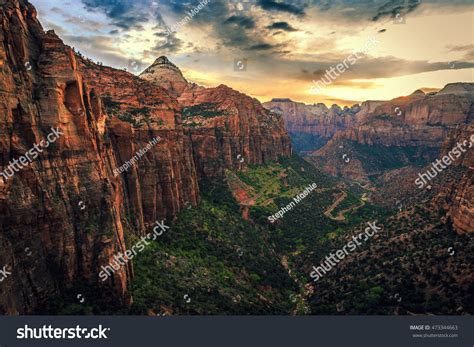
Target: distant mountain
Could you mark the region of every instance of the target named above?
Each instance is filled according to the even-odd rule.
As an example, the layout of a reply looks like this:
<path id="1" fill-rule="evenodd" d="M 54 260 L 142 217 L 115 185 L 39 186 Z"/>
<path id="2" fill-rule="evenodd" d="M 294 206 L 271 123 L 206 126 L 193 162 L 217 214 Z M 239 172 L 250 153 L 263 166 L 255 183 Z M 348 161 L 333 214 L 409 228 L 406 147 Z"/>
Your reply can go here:
<path id="1" fill-rule="evenodd" d="M 474 107 L 474 83 L 453 83 L 446 86 L 438 92 L 426 94 L 419 89 L 411 95 L 384 102 L 371 102 L 363 103 L 359 112 L 355 114 L 355 123 L 349 128 L 336 132 L 326 145 L 308 155 L 307 159 L 315 165 L 331 175 L 358 180 L 376 185 L 380 191 L 380 203 L 409 198 L 416 187 L 414 182 L 419 172 L 424 172 L 437 158 L 441 159 L 457 142 L 453 140 L 469 139 L 473 135 Z M 473 208 L 465 202 L 473 196 L 468 177 L 472 176 L 472 168 L 474 161 L 472 153 L 467 153 L 462 160 L 451 166 L 446 172 L 446 176 L 438 182 L 433 182 L 433 189 L 446 192 L 443 187 L 448 181 L 451 193 L 454 197 L 447 215 L 452 218 L 456 230 L 461 232 L 472 231 Z M 457 179 L 449 179 L 453 174 Z"/>
<path id="2" fill-rule="evenodd" d="M 296 151 L 300 153 L 305 153 L 323 146 L 337 131 L 348 129 L 355 123 L 355 115 L 360 109 L 359 105 L 355 105 L 350 108 L 346 107 L 342 109 L 336 104 L 328 108 L 322 103 L 309 105 L 281 98 L 279 99 L 272 99 L 272 101 L 263 103 L 263 106 L 273 112 L 282 116 L 285 122 L 285 125 L 291 137 Z"/>
<path id="3" fill-rule="evenodd" d="M 326 171 L 334 175 L 340 175 L 351 178 L 367 180 L 370 176 L 381 174 L 386 169 L 412 164 L 421 165 L 435 159 L 444 141 L 450 133 L 460 126 L 470 123 L 474 120 L 474 94 L 472 90 L 473 84 L 465 83 L 457 83 L 448 85 L 437 93 L 424 94 L 420 89 L 410 95 L 383 102 L 379 101 L 375 102 L 371 101 L 362 103 L 360 111 L 355 114 L 353 124 L 345 129 L 336 132 L 331 140 L 323 147 L 309 154 L 312 161 L 324 167 Z M 351 160 L 348 164 L 341 159 L 345 153 Z M 386 166 L 391 160 L 392 164 Z"/>

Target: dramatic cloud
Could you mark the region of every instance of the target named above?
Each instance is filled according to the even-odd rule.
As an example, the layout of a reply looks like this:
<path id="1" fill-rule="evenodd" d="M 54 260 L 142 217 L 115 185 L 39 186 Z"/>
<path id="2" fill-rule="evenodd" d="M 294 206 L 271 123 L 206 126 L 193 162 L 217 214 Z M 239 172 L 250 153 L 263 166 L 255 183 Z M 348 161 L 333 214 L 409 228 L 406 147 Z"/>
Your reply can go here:
<path id="1" fill-rule="evenodd" d="M 231 25 L 233 24 L 246 29 L 251 29 L 255 27 L 255 22 L 252 18 L 244 16 L 231 16 L 226 20 L 222 23 L 226 25 Z"/>
<path id="2" fill-rule="evenodd" d="M 294 28 L 286 22 L 276 22 L 266 27 L 269 29 L 280 29 L 289 32 L 298 31 L 298 30 Z"/>
<path id="3" fill-rule="evenodd" d="M 260 43 L 255 45 L 254 45 L 247 48 L 247 50 L 253 50 L 257 51 L 262 50 L 269 50 L 275 47 L 277 47 L 266 43 Z"/>
<path id="4" fill-rule="evenodd" d="M 148 21 L 150 10 L 151 2 L 146 0 L 82 0 L 88 11 L 95 11 L 99 10 L 104 12 L 111 19 L 113 24 L 123 29 L 129 29 L 133 27 L 140 27 L 143 23 Z M 148 11 L 144 10 L 148 7 Z"/>
<path id="5" fill-rule="evenodd" d="M 259 0 L 258 5 L 263 9 L 269 11 L 285 12 L 299 16 L 304 16 L 305 14 L 303 7 L 299 7 L 296 5 L 290 3 L 292 2 L 286 3 L 282 2 L 278 2 L 270 0 Z"/>
<path id="6" fill-rule="evenodd" d="M 468 61 L 470 62 L 474 62 L 474 44 L 469 44 L 465 45 L 452 45 L 448 46 L 448 50 L 451 52 L 460 52 L 464 53 L 463 59 Z"/>
<path id="7" fill-rule="evenodd" d="M 391 0 L 386 3 L 378 8 L 376 15 L 372 19 L 374 22 L 385 16 L 389 16 L 395 19 L 397 16 L 404 15 L 416 9 L 420 4 L 421 0 Z"/>
<path id="8" fill-rule="evenodd" d="M 144 66 L 152 63 L 158 56 L 166 55 L 181 68 L 188 79 L 209 86 L 224 83 L 265 101 L 274 96 L 286 96 L 303 101 L 322 101 L 361 98 L 387 98 L 402 94 L 412 85 L 416 89 L 423 87 L 441 88 L 446 83 L 462 80 L 473 75 L 474 49 L 472 42 L 472 0 L 357 0 L 212 0 L 191 16 L 189 12 L 197 7 L 201 0 L 51 0 L 32 0 L 39 10 L 39 18 L 46 29 L 54 29 L 67 43 L 94 60 L 119 68 L 125 68 L 129 59 L 138 60 Z M 343 61 L 352 51 L 360 48 L 370 37 L 377 37 L 381 44 L 365 55 L 332 83 L 322 95 L 310 94 L 311 83 L 324 75 L 326 69 Z M 235 59 L 248 59 L 246 71 L 234 72 L 233 65 Z M 191 18 L 171 34 L 166 31 L 187 17 Z M 396 23 L 400 16 L 407 20 Z"/>

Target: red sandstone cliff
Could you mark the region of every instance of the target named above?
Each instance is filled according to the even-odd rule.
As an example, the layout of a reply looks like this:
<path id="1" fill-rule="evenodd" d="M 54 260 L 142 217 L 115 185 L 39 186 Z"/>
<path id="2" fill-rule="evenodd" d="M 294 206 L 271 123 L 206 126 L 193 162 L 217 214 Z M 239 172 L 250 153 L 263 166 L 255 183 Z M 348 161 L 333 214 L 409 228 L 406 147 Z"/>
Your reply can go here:
<path id="1" fill-rule="evenodd" d="M 12 274 L 0 285 L 0 312 L 7 314 L 30 313 L 61 288 L 68 288 L 76 282 L 99 285 L 97 275 L 100 265 L 106 264 L 114 252 L 125 249 L 124 230 L 121 219 L 122 204 L 121 187 L 114 184 L 111 168 L 117 165 L 112 147 L 104 138 L 104 128 L 100 126 L 105 116 L 99 101 L 82 81 L 73 52 L 52 32 L 44 33 L 36 17 L 36 10 L 26 1 L 8 1 L 0 7 L 0 57 L 2 64 L 0 83 L 0 171 L 5 170 L 10 161 L 23 155 L 36 144 L 40 143 L 56 126 L 65 134 L 40 153 L 38 158 L 4 182 L 0 182 L 0 264 L 10 266 Z M 126 288 L 131 269 L 124 267 L 106 285 L 113 289 L 116 300 L 127 300 Z M 79 208 L 82 201 L 86 209 Z"/>
<path id="2" fill-rule="evenodd" d="M 355 114 L 355 123 L 345 130 L 337 131 L 324 147 L 313 152 L 310 156 L 312 161 L 323 167 L 325 171 L 333 175 L 338 175 L 359 180 L 368 180 L 370 175 L 378 175 L 383 173 L 366 153 L 362 157 L 350 142 L 370 146 L 364 149 L 370 152 L 372 146 L 381 146 L 390 154 L 397 152 L 397 160 L 410 166 L 410 159 L 402 153 L 404 147 L 410 147 L 409 151 L 414 153 L 415 159 L 433 160 L 448 135 L 460 125 L 471 123 L 474 119 L 474 83 L 454 83 L 448 85 L 437 93 L 426 94 L 421 91 L 417 91 L 408 96 L 396 98 L 387 102 L 375 101 L 370 101 L 362 103 L 360 111 Z M 346 162 L 342 159 L 342 155 L 347 155 L 351 161 Z M 376 150 L 385 151 L 380 147 Z M 396 149 L 390 152 L 391 147 Z"/>
<path id="3" fill-rule="evenodd" d="M 0 314 L 30 313 L 60 291 L 73 288 L 76 283 L 93 288 L 100 286 L 106 299 L 125 303 L 131 300 L 126 288 L 134 272 L 131 263 L 119 270 L 105 283 L 100 282 L 98 275 L 101 266 L 109 263 L 113 255 L 126 249 L 124 240 L 127 232 L 145 233 L 148 226 L 158 219 L 174 217 L 187 203 L 196 204 L 199 199 L 198 178 L 218 175 L 228 168 L 239 169 L 250 163 L 259 164 L 291 153 L 291 145 L 281 119 L 267 111 L 255 100 L 224 86 L 208 89 L 178 82 L 167 84 L 160 80 L 146 80 L 123 71 L 97 65 L 75 53 L 52 32 L 45 33 L 37 19 L 35 8 L 25 0 L 0 1 L 0 113 L 0 173 L 9 166 L 9 161 L 21 156 L 47 136 L 51 127 L 59 127 L 64 134 L 58 141 L 43 151 L 36 160 L 7 180 L 0 179 L 0 267 L 7 263 L 13 274 L 0 286 Z M 183 126 L 183 109 L 210 102 L 220 112 L 218 116 L 205 118 L 201 124 L 194 126 L 186 119 Z M 158 135 L 161 140 L 132 167 L 120 175 L 114 175 L 114 171 Z M 198 120 L 203 118 L 199 112 L 190 118 Z"/>
<path id="4" fill-rule="evenodd" d="M 195 167 L 193 162 L 190 141 L 184 134 L 181 120 L 179 116 L 180 109 L 177 100 L 160 87 L 139 78 L 128 72 L 97 65 L 81 57 L 78 67 L 86 82 L 103 101 L 109 117 L 106 124 L 119 166 L 133 157 L 135 153 L 146 146 L 148 142 L 157 136 L 161 139 L 144 158 L 138 161 L 136 165 L 120 175 L 117 180 L 124 183 L 127 206 L 139 227 L 152 224 L 159 218 L 172 217 L 188 203 L 195 205 L 199 199 L 199 191 Z"/>
<path id="5" fill-rule="evenodd" d="M 447 210 L 453 224 L 454 229 L 461 233 L 474 233 L 474 142 L 472 147 L 469 149 L 457 160 L 452 163 L 452 167 L 458 167 L 461 173 L 460 178 L 447 186 L 443 194 L 444 200 L 444 206 Z M 461 126 L 450 134 L 443 144 L 439 158 L 441 158 L 446 155 L 459 143 L 463 144 L 465 140 L 467 144 L 474 139 L 474 123 Z"/>
<path id="6" fill-rule="evenodd" d="M 450 130 L 454 129 L 459 124 L 466 123 L 472 119 L 474 110 L 471 105 L 474 99 L 474 84 L 464 83 L 456 83 L 448 85 L 437 93 L 426 94 L 421 91 L 417 91 L 407 97 L 401 97 L 385 102 L 380 102 L 374 107 L 366 107 L 364 102 L 360 112 L 356 114 L 357 122 L 353 127 L 343 132 L 339 132 L 335 137 L 353 140 L 363 144 L 379 144 L 387 146 L 417 146 L 440 147 Z"/>
<path id="7" fill-rule="evenodd" d="M 177 95 L 182 115 L 185 119 L 184 128 L 191 141 L 194 159 L 199 178 L 221 175 L 225 169 L 240 169 L 249 164 L 261 164 L 277 159 L 279 155 L 291 155 L 291 143 L 280 116 L 273 114 L 264 108 L 257 100 L 223 85 L 213 88 L 205 88 L 186 81 L 180 70 L 165 57 L 160 57 L 139 76 L 144 79 L 156 83 L 167 90 L 172 95 Z"/>
<path id="8" fill-rule="evenodd" d="M 317 135 L 329 140 L 337 131 L 349 129 L 355 123 L 355 119 L 354 115 L 361 109 L 357 104 L 350 108 L 346 107 L 343 109 L 336 105 L 331 106 L 331 108 L 327 108 L 324 104 L 307 105 L 302 103 L 294 102 L 289 99 L 273 99 L 272 101 L 263 103 L 264 107 L 276 113 L 281 114 L 285 122 L 286 127 L 289 133 L 303 133 Z"/>

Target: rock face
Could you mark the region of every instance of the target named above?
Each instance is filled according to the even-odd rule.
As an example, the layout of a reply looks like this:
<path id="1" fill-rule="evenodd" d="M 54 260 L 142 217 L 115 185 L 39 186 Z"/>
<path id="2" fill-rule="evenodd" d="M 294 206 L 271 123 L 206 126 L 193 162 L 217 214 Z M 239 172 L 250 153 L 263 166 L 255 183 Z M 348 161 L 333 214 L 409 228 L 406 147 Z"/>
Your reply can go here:
<path id="1" fill-rule="evenodd" d="M 369 182 L 371 177 L 381 177 L 393 174 L 403 169 L 404 172 L 415 172 L 414 177 L 425 170 L 420 163 L 430 163 L 437 158 L 442 159 L 458 142 L 469 141 L 474 134 L 474 83 L 453 83 L 447 85 L 437 93 L 426 94 L 419 90 L 408 96 L 398 98 L 385 102 L 363 102 L 361 109 L 355 116 L 356 120 L 352 127 L 336 132 L 331 140 L 322 148 L 312 153 L 308 159 L 332 175 L 346 177 L 361 181 Z M 474 232 L 474 183 L 474 153 L 471 149 L 465 153 L 461 159 L 453 163 L 452 167 L 458 167 L 456 179 L 451 179 L 441 184 L 445 189 L 433 201 L 445 208 L 455 230 L 461 233 Z M 400 190 L 409 191 L 413 181 L 403 174 L 410 186 L 400 187 Z M 395 165 L 389 166 L 384 164 L 391 161 Z M 377 183 L 383 185 L 383 180 Z"/>
<path id="2" fill-rule="evenodd" d="M 63 132 L 57 141 L 42 150 L 34 160 L 10 177 L 0 178 L 0 269 L 5 264 L 12 274 L 0 285 L 0 314 L 18 314 L 33 313 L 50 298 L 80 284 L 104 294 L 104 302 L 128 303 L 131 299 L 126 291 L 134 272 L 131 263 L 119 269 L 105 282 L 99 280 L 100 267 L 108 264 L 116 253 L 126 251 L 125 236 L 129 233 L 145 234 L 155 220 L 174 217 L 185 205 L 199 202 L 198 178 L 219 176 L 226 169 L 239 169 L 248 164 L 259 164 L 291 153 L 291 146 L 281 118 L 268 112 L 255 100 L 224 86 L 208 89 L 187 83 L 177 67 L 160 57 L 142 79 L 127 72 L 97 65 L 77 54 L 52 32 L 45 33 L 37 19 L 34 7 L 25 0 L 2 0 L 0 7 L 0 172 L 8 172 L 9 162 L 22 156 L 47 137 L 53 127 Z M 160 140 L 131 167 L 118 175 L 117 170 L 156 137 Z M 159 70 L 162 78 L 147 78 L 149 72 L 156 76 Z"/>
<path id="3" fill-rule="evenodd" d="M 176 95 L 184 120 L 183 125 L 185 134 L 190 138 L 198 178 L 207 178 L 222 175 L 225 169 L 240 169 L 245 167 L 249 164 L 260 164 L 277 159 L 279 155 L 291 155 L 291 141 L 286 132 L 283 121 L 279 115 L 273 114 L 267 110 L 257 101 L 224 85 L 213 88 L 205 88 L 186 81 L 180 70 L 165 57 L 160 57 L 140 75 L 140 77 L 157 84 L 167 90 L 169 94 Z"/>
<path id="4" fill-rule="evenodd" d="M 267 111 L 258 101 L 221 84 L 216 88 L 187 89 L 177 100 L 184 106 L 183 113 L 188 119 L 185 125 L 185 131 L 191 139 L 196 166 L 199 177 L 213 177 L 223 174 L 224 169 L 237 169 L 245 167 L 249 164 L 261 164 L 278 159 L 279 155 L 287 156 L 291 154 L 291 144 L 290 139 L 285 130 L 282 118 Z M 204 106 L 210 108 L 207 112 L 193 111 Z M 205 113 L 212 113 L 206 118 Z"/>
<path id="5" fill-rule="evenodd" d="M 188 87 L 188 83 L 178 67 L 170 62 L 167 57 L 161 56 L 155 60 L 155 62 L 140 74 L 140 77 L 145 80 L 157 83 L 159 85 L 176 97 L 182 94 L 185 88 Z"/>
<path id="6" fill-rule="evenodd" d="M 80 281 L 85 285 L 103 286 L 104 293 L 112 291 L 116 301 L 128 302 L 127 285 L 132 270 L 125 266 L 117 271 L 105 285 L 98 283 L 98 268 L 107 263 L 114 253 L 125 248 L 124 231 L 121 216 L 123 201 L 120 187 L 114 184 L 112 168 L 117 165 L 112 147 L 105 139 L 104 128 L 100 126 L 105 117 L 99 101 L 89 90 L 78 71 L 75 55 L 53 32 L 44 33 L 36 17 L 36 10 L 27 1 L 2 1 L 0 8 L 0 56 L 2 68 L 0 82 L 0 173 L 7 169 L 9 162 L 22 156 L 37 144 L 45 141 L 52 128 L 58 128 L 63 134 L 53 143 L 42 149 L 37 158 L 0 184 L 0 264 L 8 266 L 12 274 L 0 285 L 0 314 L 18 314 L 31 313 L 61 288 L 67 288 Z"/>
<path id="7" fill-rule="evenodd" d="M 465 124 L 472 120 L 474 116 L 472 104 L 474 100 L 473 84 L 463 83 L 449 84 L 439 92 L 427 95 L 421 91 L 417 91 L 409 96 L 397 98 L 389 101 L 368 106 L 363 103 L 361 110 L 356 116 L 358 120 L 353 127 L 343 132 L 338 133 L 336 137 L 354 140 L 363 144 L 381 144 L 385 146 L 417 146 L 440 147 L 450 130 L 454 129 L 459 124 Z"/>
<path id="8" fill-rule="evenodd" d="M 474 147 L 474 123 L 469 124 L 462 126 L 457 129 L 447 138 L 443 144 L 439 158 L 441 158 L 446 155 L 459 143 L 465 143 L 468 147 L 470 141 L 472 144 L 471 149 L 466 150 L 460 158 L 452 163 L 453 167 L 458 167 L 461 174 L 460 179 L 447 186 L 445 193 L 445 206 L 452 221 L 454 229 L 460 233 L 474 233 L 474 152 L 472 148 Z"/>
<path id="9" fill-rule="evenodd" d="M 262 103 L 264 107 L 278 114 L 281 114 L 285 122 L 285 126 L 290 134 L 297 136 L 300 134 L 308 134 L 318 136 L 326 141 L 334 136 L 337 131 L 345 130 L 353 126 L 355 122 L 355 114 L 361 109 L 357 104 L 350 108 L 346 107 L 342 109 L 337 105 L 332 105 L 329 109 L 322 103 L 311 105 L 307 105 L 302 103 L 294 102 L 289 99 L 273 99 L 271 102 Z"/>
<path id="10" fill-rule="evenodd" d="M 445 138 L 459 126 L 471 123 L 474 119 L 474 101 L 473 84 L 465 83 L 456 83 L 448 85 L 437 93 L 426 94 L 419 90 L 408 96 L 397 98 L 386 102 L 376 101 L 370 101 L 362 103 L 360 111 L 355 114 L 355 121 L 353 125 L 344 130 L 337 131 L 325 146 L 310 154 L 311 160 L 321 166 L 330 174 L 366 181 L 372 176 L 382 174 L 388 167 L 384 168 L 383 157 L 387 161 L 391 161 L 395 165 L 411 165 L 416 162 L 430 162 L 436 158 Z M 341 158 L 344 154 L 350 158 L 350 162 L 346 162 Z"/>
<path id="11" fill-rule="evenodd" d="M 199 191 L 190 140 L 184 134 L 181 120 L 179 116 L 180 108 L 176 99 L 171 96 L 162 88 L 153 83 L 145 81 L 127 72 L 97 65 L 80 57 L 78 67 L 85 81 L 95 95 L 99 96 L 103 102 L 108 115 L 111 119 L 106 124 L 119 167 L 129 160 L 153 138 L 159 137 L 160 141 L 141 159 L 135 165 L 119 176 L 117 180 L 125 184 L 125 194 L 136 225 L 141 228 L 154 223 L 158 219 L 173 216 L 187 204 L 195 205 L 199 199 Z"/>

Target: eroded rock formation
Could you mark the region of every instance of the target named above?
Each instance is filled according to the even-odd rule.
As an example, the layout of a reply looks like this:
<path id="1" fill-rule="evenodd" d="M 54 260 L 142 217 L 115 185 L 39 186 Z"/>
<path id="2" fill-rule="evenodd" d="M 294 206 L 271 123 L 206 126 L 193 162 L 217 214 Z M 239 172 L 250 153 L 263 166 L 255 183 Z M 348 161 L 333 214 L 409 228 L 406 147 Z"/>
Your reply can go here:
<path id="1" fill-rule="evenodd" d="M 172 95 L 177 95 L 182 114 L 185 132 L 191 140 L 193 154 L 199 178 L 221 176 L 224 169 L 240 169 L 249 164 L 260 164 L 277 159 L 279 155 L 291 155 L 291 143 L 286 131 L 281 117 L 266 110 L 257 100 L 223 85 L 213 88 L 205 88 L 186 81 L 180 70 L 165 57 L 160 57 L 140 75 L 140 77 L 158 84 L 164 88 Z"/>
<path id="2" fill-rule="evenodd" d="M 58 128 L 64 134 L 57 141 L 41 149 L 37 158 L 3 182 L 0 192 L 0 264 L 9 266 L 12 274 L 0 285 L 0 312 L 7 314 L 31 313 L 59 290 L 70 287 L 78 281 L 99 286 L 97 274 L 100 265 L 105 264 L 115 252 L 125 248 L 124 231 L 121 216 L 123 200 L 121 187 L 114 184 L 111 168 L 117 165 L 111 144 L 105 139 L 105 128 L 98 125 L 104 121 L 105 114 L 100 107 L 100 101 L 91 94 L 78 71 L 75 54 L 52 32 L 45 33 L 37 19 L 35 9 L 26 1 L 2 1 L 0 9 L 0 56 L 2 68 L 0 82 L 0 125 L 1 171 L 7 168 L 10 162 L 24 155 L 35 145 L 45 141 L 52 128 Z M 105 286 L 115 294 L 115 301 L 129 301 L 126 286 L 132 270 L 124 266 L 114 274 Z"/>
<path id="3" fill-rule="evenodd" d="M 460 158 L 452 163 L 453 167 L 460 167 L 460 178 L 451 184 L 449 184 L 444 192 L 445 199 L 445 203 L 444 207 L 448 210 L 448 214 L 452 221 L 454 229 L 461 233 L 474 233 L 474 122 L 470 124 L 458 127 L 444 142 L 440 154 L 440 158 L 448 154 L 453 148 L 457 147 L 458 142 L 466 146 L 464 147 L 465 151 Z M 473 144 L 468 150 L 469 143 Z"/>
<path id="4" fill-rule="evenodd" d="M 326 141 L 333 137 L 337 131 L 345 130 L 353 126 L 355 122 L 355 115 L 360 109 L 359 105 L 355 105 L 350 108 L 346 107 L 342 109 L 336 104 L 328 108 L 322 103 L 311 105 L 307 105 L 303 103 L 294 102 L 289 99 L 273 99 L 271 102 L 262 103 L 264 107 L 278 114 L 282 115 L 288 132 L 295 135 L 302 134 L 309 134 L 318 136 Z"/>
<path id="5" fill-rule="evenodd" d="M 255 100 L 224 86 L 208 90 L 188 83 L 183 79 L 167 83 L 165 78 L 146 80 L 126 72 L 98 65 L 84 58 L 65 45 L 53 31 L 45 33 L 37 19 L 34 7 L 25 0 L 2 0 L 0 6 L 0 173 L 9 166 L 10 161 L 20 157 L 46 137 L 53 127 L 65 133 L 56 142 L 43 150 L 35 160 L 8 179 L 0 178 L 0 267 L 6 264 L 13 274 L 0 285 L 0 314 L 17 314 L 32 313 L 50 298 L 78 285 L 91 288 L 100 287 L 105 298 L 117 303 L 128 303 L 131 299 L 126 291 L 134 272 L 131 263 L 120 268 L 105 283 L 99 280 L 100 267 L 109 263 L 114 255 L 127 249 L 124 236 L 131 232 L 145 234 L 156 219 L 172 219 L 185 205 L 199 202 L 198 178 L 222 174 L 226 168 L 239 169 L 250 163 L 262 163 L 291 153 L 291 145 L 280 118 L 267 111 Z M 113 173 L 157 136 L 159 141 L 131 167 L 118 175 Z M 205 116 L 199 112 L 190 117 L 183 117 L 183 108 L 197 106 L 209 102 L 219 113 Z M 203 124 L 192 126 L 187 118 L 204 119 Z M 154 64 L 172 66 L 166 58 L 159 58 Z M 166 76 L 181 74 L 175 65 Z M 194 89 L 195 93 L 188 93 L 184 89 Z"/>

